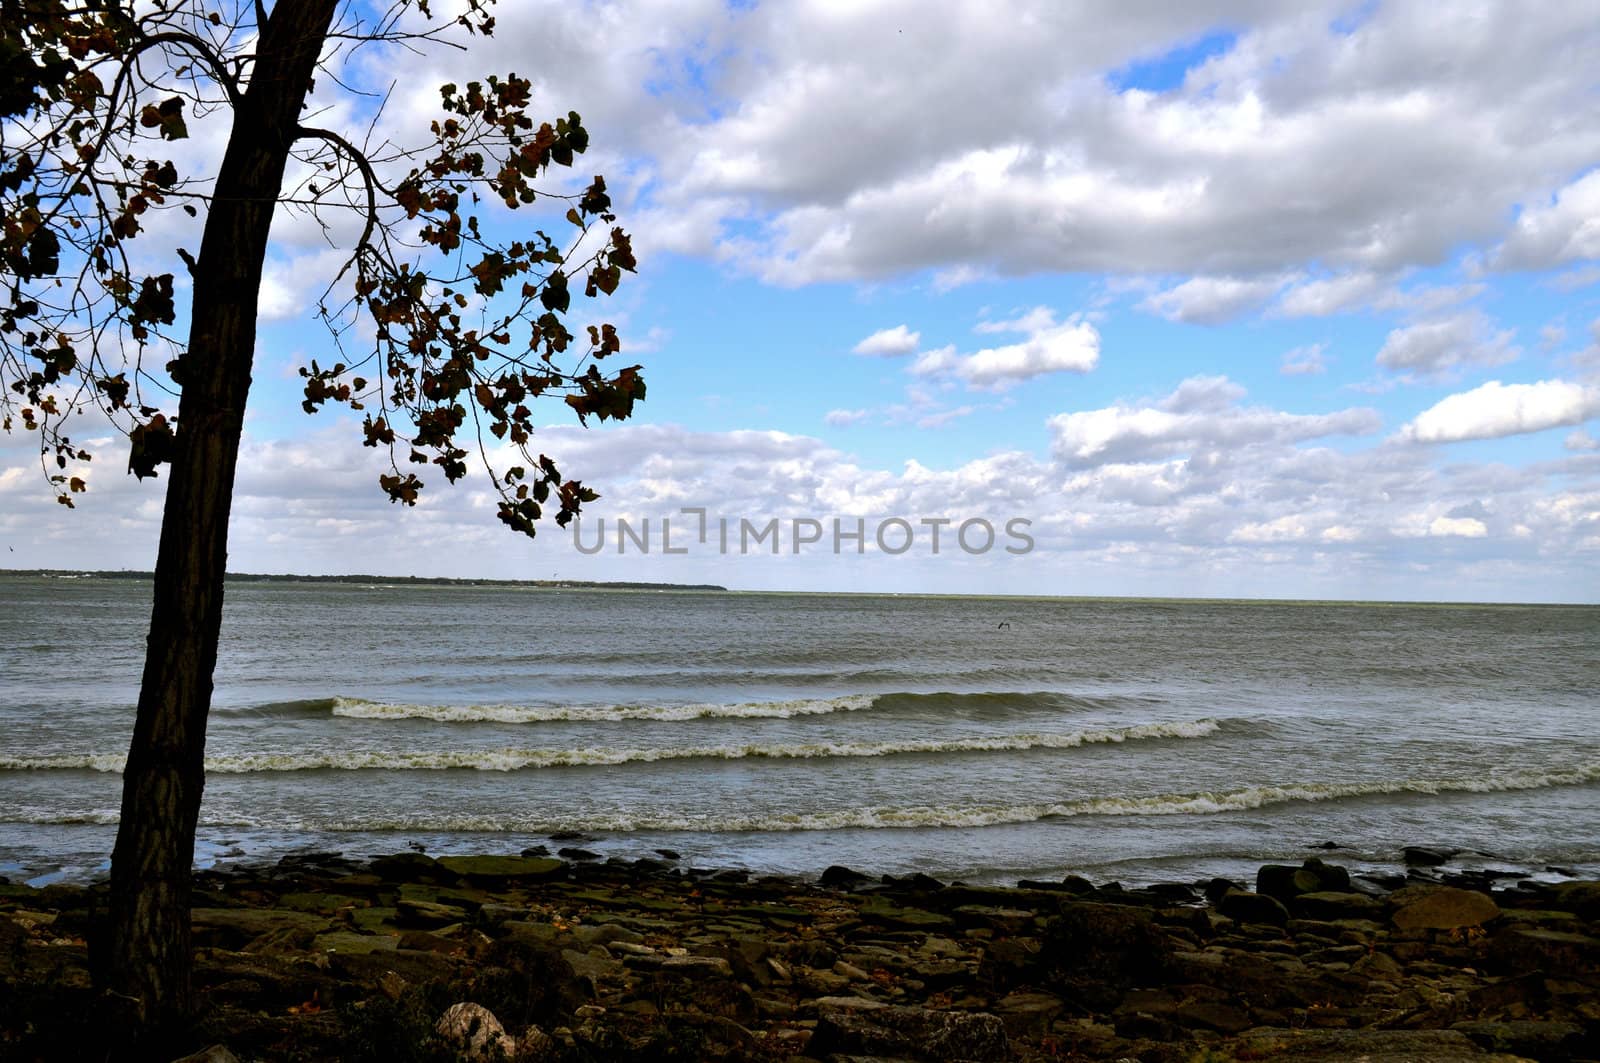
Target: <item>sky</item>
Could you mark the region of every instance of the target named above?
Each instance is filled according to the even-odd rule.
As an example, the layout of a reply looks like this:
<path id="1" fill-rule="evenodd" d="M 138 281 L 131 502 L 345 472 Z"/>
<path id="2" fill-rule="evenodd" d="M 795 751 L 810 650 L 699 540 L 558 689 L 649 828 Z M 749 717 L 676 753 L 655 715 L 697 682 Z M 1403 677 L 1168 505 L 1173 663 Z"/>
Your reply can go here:
<path id="1" fill-rule="evenodd" d="M 601 493 L 574 534 L 551 525 L 532 543 L 504 530 L 482 479 L 433 487 L 414 511 L 388 504 L 353 420 L 302 413 L 296 368 L 332 352 L 310 309 L 341 257 L 306 218 L 280 214 L 274 233 L 229 553 L 232 571 L 713 582 L 734 588 L 835 591 L 1600 602 L 1600 3 L 1394 2 L 861 0 L 502 3 L 494 37 L 414 57 L 359 52 L 342 70 L 346 84 L 393 92 L 376 128 L 401 143 L 436 115 L 439 83 L 508 70 L 533 79 L 538 110 L 581 113 L 593 139 L 579 172 L 605 174 L 642 265 L 611 301 L 578 307 L 575 322 L 614 321 L 627 359 L 644 364 L 650 395 L 628 424 L 578 428 L 553 406 L 536 444 Z M 0 537 L 9 567 L 152 568 L 161 510 L 160 484 L 125 476 L 122 442 L 107 432 L 87 492 L 69 512 L 42 483 L 32 439 L 0 436 Z M 319 84 L 319 122 L 363 130 L 371 103 Z M 224 127 L 183 145 L 197 163 L 220 145 Z"/>

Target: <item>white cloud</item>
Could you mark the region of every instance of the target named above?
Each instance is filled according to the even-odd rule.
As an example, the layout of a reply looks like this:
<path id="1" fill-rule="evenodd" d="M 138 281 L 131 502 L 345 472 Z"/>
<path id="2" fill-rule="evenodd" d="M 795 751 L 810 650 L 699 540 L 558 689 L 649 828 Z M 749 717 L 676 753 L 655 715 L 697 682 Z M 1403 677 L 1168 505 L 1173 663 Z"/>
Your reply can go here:
<path id="1" fill-rule="evenodd" d="M 1094 369 L 1099 359 L 1100 339 L 1098 331 L 1079 314 L 1058 323 L 1052 310 L 1041 306 L 1014 320 L 980 323 L 974 331 L 988 333 L 1020 332 L 1026 335 L 1022 342 L 978 350 L 970 354 L 958 354 L 953 346 L 922 354 L 912 366 L 912 372 L 923 376 L 946 375 L 957 377 L 977 389 L 1002 390 L 1033 377 L 1058 372 L 1086 373 Z"/>
<path id="2" fill-rule="evenodd" d="M 1558 191 L 1546 204 L 1524 208 L 1511 234 L 1492 258 L 1496 266 L 1513 269 L 1545 269 L 1600 258 L 1600 170 L 1594 170 Z"/>
<path id="3" fill-rule="evenodd" d="M 1144 461 L 1183 453 L 1238 449 L 1266 442 L 1281 445 L 1333 435 L 1366 434 L 1378 430 L 1380 417 L 1371 409 L 1357 408 L 1319 415 L 1299 415 L 1257 407 L 1235 405 L 1243 390 L 1218 377 L 1188 381 L 1158 405 L 1137 407 L 1118 406 L 1058 415 L 1050 419 L 1054 454 L 1069 466 L 1090 466 L 1121 462 Z"/>
<path id="4" fill-rule="evenodd" d="M 1387 369 L 1431 375 L 1455 368 L 1472 365 L 1492 366 L 1514 360 L 1520 353 L 1513 342 L 1513 330 L 1494 330 L 1487 316 L 1478 311 L 1468 311 L 1450 317 L 1395 329 L 1390 332 L 1376 357 L 1377 363 Z"/>
<path id="5" fill-rule="evenodd" d="M 1565 450 L 1580 452 L 1586 452 L 1600 450 L 1600 439 L 1580 429 L 1572 432 L 1564 439 L 1563 443 Z"/>
<path id="6" fill-rule="evenodd" d="M 1281 357 L 1280 372 L 1286 375 L 1312 375 L 1325 373 L 1327 368 L 1326 343 L 1317 343 L 1291 349 Z"/>
<path id="7" fill-rule="evenodd" d="M 828 425 L 838 427 L 847 427 L 860 423 L 870 416 L 870 411 L 866 409 L 834 409 L 825 414 L 824 420 Z"/>
<path id="8" fill-rule="evenodd" d="M 876 331 L 855 345 L 854 352 L 862 355 L 884 357 L 895 357 L 907 355 L 916 351 L 920 342 L 920 332 L 911 331 L 905 324 Z"/>
<path id="9" fill-rule="evenodd" d="M 1455 536 L 1469 538 L 1481 538 L 1487 536 L 1487 527 L 1482 521 L 1475 518 L 1452 517 L 1442 516 L 1432 520 L 1428 526 L 1428 534 L 1437 537 Z"/>
<path id="10" fill-rule="evenodd" d="M 1222 324 L 1260 307 L 1283 285 L 1280 279 L 1261 279 L 1247 280 L 1230 277 L 1193 277 L 1174 287 L 1147 297 L 1139 307 L 1171 320 L 1197 324 Z"/>
<path id="11" fill-rule="evenodd" d="M 1369 272 L 1357 271 L 1297 283 L 1286 290 L 1275 307 L 1275 313 L 1285 317 L 1324 317 L 1352 309 L 1372 299 L 1387 283 L 1384 278 Z"/>
<path id="12" fill-rule="evenodd" d="M 1530 384 L 1504 384 L 1493 380 L 1469 391 L 1450 395 L 1422 413 L 1400 430 L 1399 437 L 1410 442 L 1435 443 L 1495 438 L 1578 424 L 1600 413 L 1600 388 L 1559 380 L 1548 380 Z"/>

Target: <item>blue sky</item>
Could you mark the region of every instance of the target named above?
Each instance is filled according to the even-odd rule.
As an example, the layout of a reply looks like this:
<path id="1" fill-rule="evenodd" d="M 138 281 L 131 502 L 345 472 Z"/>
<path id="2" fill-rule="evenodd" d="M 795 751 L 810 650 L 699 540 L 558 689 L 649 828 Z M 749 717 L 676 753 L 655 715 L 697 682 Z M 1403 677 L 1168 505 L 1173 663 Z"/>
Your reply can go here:
<path id="1" fill-rule="evenodd" d="M 916 2 L 640 3 L 504 4 L 492 41 L 410 62 L 379 131 L 399 142 L 429 117 L 439 82 L 503 68 L 531 75 L 551 115 L 580 110 L 594 141 L 579 170 L 607 174 L 643 267 L 600 313 L 647 370 L 650 395 L 633 424 L 586 431 L 552 420 L 544 446 L 603 493 L 589 519 L 662 522 L 687 506 L 750 521 L 1031 521 L 1030 553 L 932 554 L 924 538 L 903 554 L 801 552 L 580 555 L 556 529 L 530 545 L 501 532 L 481 485 L 444 489 L 416 513 L 388 507 L 351 426 L 299 413 L 293 368 L 328 348 L 305 312 L 337 258 L 302 221 L 277 227 L 231 556 L 235 570 L 713 581 L 735 587 L 826 590 L 1594 601 L 1600 598 L 1600 24 L 1592 4 L 1198 2 L 1182 5 Z M 0 529 L 12 564 L 149 568 L 160 498 L 104 462 L 77 513 L 59 512 L 26 467 L 27 440 L 0 449 Z M 393 57 L 347 67 L 349 77 L 386 84 Z M 360 127 L 361 105 L 332 99 L 330 117 Z"/>

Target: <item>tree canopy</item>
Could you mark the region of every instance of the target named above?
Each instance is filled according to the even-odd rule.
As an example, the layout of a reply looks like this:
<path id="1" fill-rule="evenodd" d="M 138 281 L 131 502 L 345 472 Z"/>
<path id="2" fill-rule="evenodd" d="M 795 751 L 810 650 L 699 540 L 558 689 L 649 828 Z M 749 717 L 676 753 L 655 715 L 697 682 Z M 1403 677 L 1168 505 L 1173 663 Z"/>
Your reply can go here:
<path id="1" fill-rule="evenodd" d="M 328 352 L 302 368 L 306 412 L 334 403 L 362 412 L 361 440 L 392 455 L 379 486 L 394 502 L 416 503 L 429 465 L 451 482 L 464 476 L 485 432 L 519 450 L 523 460 L 493 472 L 503 522 L 528 535 L 549 502 L 563 524 L 593 493 L 530 450 L 537 398 L 558 394 L 579 418 L 625 418 L 645 392 L 639 365 L 603 372 L 602 363 L 622 349 L 615 328 L 601 322 L 572 331 L 564 320 L 578 290 L 588 297 L 612 293 L 636 261 L 601 176 L 582 187 L 540 191 L 534 184 L 553 167 L 571 168 L 590 138 L 577 113 L 539 121 L 528 77 L 508 73 L 441 88 L 438 116 L 416 121 L 419 144 L 402 146 L 315 124 L 298 124 L 278 208 L 310 216 L 348 258 L 313 312 L 329 325 Z M 61 0 L 6 0 L 0 46 L 0 213 L 0 276 L 7 288 L 0 315 L 0 425 L 37 432 L 46 475 L 66 506 L 89 484 L 76 470 L 94 456 L 77 439 L 73 414 L 96 407 L 131 440 L 130 472 L 149 478 L 170 460 L 186 357 L 184 296 L 196 267 L 195 250 L 163 239 L 177 229 L 162 214 L 201 215 L 217 194 L 214 172 L 185 172 L 167 153 L 191 128 L 237 106 L 261 69 L 253 45 L 269 15 L 262 4 L 240 3 L 227 15 L 186 0 L 166 0 L 142 7 Z M 340 61 L 364 47 L 419 48 L 495 28 L 485 0 L 443 25 L 415 23 L 431 14 L 425 1 L 406 0 L 374 14 L 345 4 L 328 34 L 319 76 L 335 84 Z M 540 214 L 513 231 L 505 211 Z"/>

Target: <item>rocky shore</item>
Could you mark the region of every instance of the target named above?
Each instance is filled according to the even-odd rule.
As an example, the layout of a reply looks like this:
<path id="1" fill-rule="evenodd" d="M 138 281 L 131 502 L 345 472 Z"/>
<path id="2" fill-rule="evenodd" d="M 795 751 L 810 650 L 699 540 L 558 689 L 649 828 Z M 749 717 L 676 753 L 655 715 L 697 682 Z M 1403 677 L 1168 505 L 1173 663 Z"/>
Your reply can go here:
<path id="1" fill-rule="evenodd" d="M 1551 884 L 1452 869 L 1447 854 L 1416 850 L 1408 873 L 1359 877 L 1324 859 L 1262 867 L 1255 881 L 1165 885 L 1133 890 L 1073 878 L 996 889 L 941 882 L 928 877 L 878 878 L 835 866 L 816 883 L 683 868 L 670 851 L 639 861 L 605 860 L 571 847 L 515 857 L 400 854 L 362 863 L 331 854 L 292 855 L 273 867 L 198 872 L 194 917 L 198 989 L 204 1004 L 189 1046 L 214 1063 L 236 1060 L 1135 1060 L 1144 1063 L 1221 1063 L 1232 1060 L 1508 1061 L 1600 1059 L 1600 882 L 1572 880 Z M 0 1059 L 105 1059 L 103 1002 L 91 987 L 89 948 L 103 887 L 0 885 Z"/>

